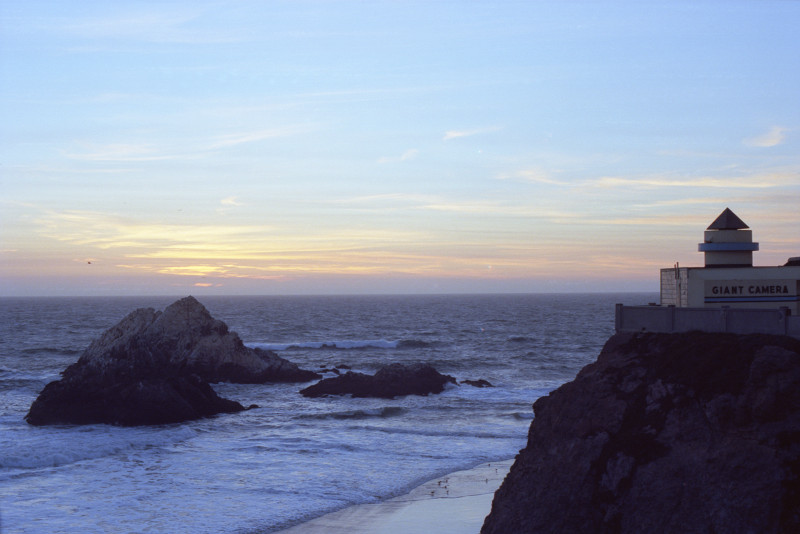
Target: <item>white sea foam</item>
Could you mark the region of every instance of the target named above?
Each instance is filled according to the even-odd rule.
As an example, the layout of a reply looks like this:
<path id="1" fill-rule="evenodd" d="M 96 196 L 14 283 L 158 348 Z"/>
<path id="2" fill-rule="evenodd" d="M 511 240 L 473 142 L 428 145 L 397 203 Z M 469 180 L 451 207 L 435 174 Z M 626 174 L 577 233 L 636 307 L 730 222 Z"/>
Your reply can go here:
<path id="1" fill-rule="evenodd" d="M 0 438 L 0 468 L 21 468 L 34 469 L 48 467 L 56 467 L 81 461 L 95 459 L 133 450 L 168 446 L 194 437 L 197 433 L 190 428 L 179 426 L 126 428 L 103 425 L 94 425 L 83 427 L 59 427 L 51 428 L 24 426 L 6 427 Z"/>

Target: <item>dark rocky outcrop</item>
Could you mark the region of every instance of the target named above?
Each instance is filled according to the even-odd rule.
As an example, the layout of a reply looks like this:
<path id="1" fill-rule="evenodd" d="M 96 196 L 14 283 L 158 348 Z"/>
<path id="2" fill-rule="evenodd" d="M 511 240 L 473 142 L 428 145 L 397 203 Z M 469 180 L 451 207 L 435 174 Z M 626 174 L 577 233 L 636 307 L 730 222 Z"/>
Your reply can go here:
<path id="1" fill-rule="evenodd" d="M 212 318 L 208 311 L 194 297 L 187 297 L 174 303 L 161 312 L 150 309 L 137 309 L 93 341 L 76 363 L 62 372 L 62 378 L 47 385 L 32 405 L 26 419 L 32 425 L 67 423 L 72 424 L 107 423 L 126 425 L 157 424 L 182 421 L 225 412 L 232 412 L 245 409 L 238 403 L 220 398 L 207 383 L 224 381 L 250 383 L 307 381 L 319 377 L 316 373 L 299 369 L 296 365 L 270 352 L 246 347 L 236 333 L 230 332 L 224 322 Z"/>
<path id="2" fill-rule="evenodd" d="M 427 395 L 431 393 L 441 393 L 447 383 L 457 383 L 453 377 L 441 374 L 430 365 L 424 364 L 406 365 L 395 363 L 383 367 L 377 371 L 375 375 L 370 375 L 349 371 L 339 376 L 325 379 L 300 391 L 305 397 L 318 397 L 328 395 L 350 395 L 357 397 L 393 398 L 406 395 Z"/>
<path id="3" fill-rule="evenodd" d="M 116 325 L 105 332 L 87 348 L 77 364 L 105 372 L 107 367 L 133 366 L 140 368 L 167 366 L 185 373 L 193 373 L 210 382 L 260 383 L 271 382 L 302 382 L 320 378 L 317 373 L 299 369 L 297 365 L 278 356 L 274 352 L 246 347 L 236 332 L 230 332 L 225 323 L 212 317 L 202 304 L 191 296 L 178 300 L 160 313 L 151 308 L 135 310 Z"/>
<path id="4" fill-rule="evenodd" d="M 32 405 L 26 419 L 31 425 L 66 424 L 90 424 L 103 423 L 129 426 L 177 423 L 223 413 L 234 413 L 245 409 L 240 403 L 219 397 L 209 384 L 196 375 L 149 376 L 131 380 L 105 381 L 100 377 L 86 376 L 68 369 L 63 378 L 47 385 Z"/>
<path id="5" fill-rule="evenodd" d="M 584 368 L 574 380 L 535 402 L 527 446 L 520 452 L 507 478 L 495 495 L 492 510 L 482 527 L 481 534 L 552 533 L 793 533 L 800 532 L 800 341 L 787 337 L 690 332 L 685 334 L 617 334 L 608 341 L 596 362 Z"/>

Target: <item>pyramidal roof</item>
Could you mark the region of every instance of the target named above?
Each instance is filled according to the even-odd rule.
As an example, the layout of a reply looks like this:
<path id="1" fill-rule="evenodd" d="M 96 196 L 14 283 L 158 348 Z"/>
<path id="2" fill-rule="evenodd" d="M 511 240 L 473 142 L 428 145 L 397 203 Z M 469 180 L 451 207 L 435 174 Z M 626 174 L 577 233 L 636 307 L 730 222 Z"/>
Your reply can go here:
<path id="1" fill-rule="evenodd" d="M 731 230 L 746 229 L 750 227 L 745 223 L 735 214 L 728 208 L 726 207 L 724 211 L 707 227 L 707 230 Z"/>

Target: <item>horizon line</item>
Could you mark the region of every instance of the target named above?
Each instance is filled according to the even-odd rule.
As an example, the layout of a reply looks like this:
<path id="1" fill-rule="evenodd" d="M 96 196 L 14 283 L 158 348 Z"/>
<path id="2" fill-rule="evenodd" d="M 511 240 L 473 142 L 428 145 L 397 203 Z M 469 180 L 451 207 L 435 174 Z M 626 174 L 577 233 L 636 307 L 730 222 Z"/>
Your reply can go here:
<path id="1" fill-rule="evenodd" d="M 191 296 L 199 300 L 203 298 L 262 297 L 284 297 L 288 298 L 297 297 L 416 297 L 443 296 L 515 296 L 538 295 L 573 295 L 580 294 L 584 295 L 635 294 L 659 294 L 657 289 L 651 291 L 633 290 L 583 291 L 536 291 L 532 292 L 520 291 L 466 292 L 411 292 L 407 293 L 397 292 L 383 293 L 379 292 L 365 293 L 296 293 L 292 294 L 272 293 L 266 293 L 248 294 L 242 293 L 198 295 L 190 293 L 186 294 L 106 294 L 101 295 L 93 294 L 35 295 L 0 295 L 0 299 L 97 298 L 183 298 Z"/>

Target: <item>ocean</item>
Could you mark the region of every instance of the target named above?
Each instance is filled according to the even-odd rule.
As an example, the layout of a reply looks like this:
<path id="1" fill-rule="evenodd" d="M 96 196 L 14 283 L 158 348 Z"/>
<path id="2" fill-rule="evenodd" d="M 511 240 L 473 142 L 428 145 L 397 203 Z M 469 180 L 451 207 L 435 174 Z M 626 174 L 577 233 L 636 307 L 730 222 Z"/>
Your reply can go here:
<path id="1" fill-rule="evenodd" d="M 248 346 L 268 348 L 306 369 L 349 368 L 371 374 L 384 364 L 425 362 L 459 380 L 486 379 L 495 387 L 451 386 L 439 395 L 402 397 L 393 400 L 340 397 L 306 399 L 297 392 L 308 384 L 213 385 L 221 396 L 260 408 L 181 424 L 128 428 L 105 425 L 32 427 L 22 419 L 41 389 L 78 358 L 91 341 L 137 307 L 164 308 L 179 297 L 59 298 L 0 298 L 0 531 L 4 533 L 270 533 L 353 504 L 376 502 L 402 494 L 426 480 L 483 463 L 511 458 L 525 445 L 534 401 L 575 376 L 583 366 L 593 361 L 614 328 L 614 303 L 645 304 L 658 298 L 654 293 L 593 294 L 265 297 L 198 297 L 215 318 L 223 320 Z"/>

